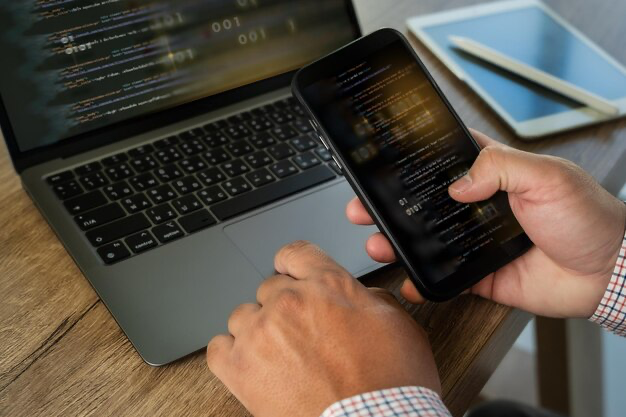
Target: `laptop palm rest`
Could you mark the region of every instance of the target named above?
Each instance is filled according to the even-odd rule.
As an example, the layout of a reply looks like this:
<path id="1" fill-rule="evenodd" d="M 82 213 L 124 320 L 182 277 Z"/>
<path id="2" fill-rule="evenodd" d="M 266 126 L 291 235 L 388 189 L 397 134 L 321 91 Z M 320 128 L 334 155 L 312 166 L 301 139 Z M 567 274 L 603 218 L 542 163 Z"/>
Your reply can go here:
<path id="1" fill-rule="evenodd" d="M 229 226 L 224 229 L 225 233 L 265 278 L 275 273 L 273 263 L 275 253 L 285 244 L 298 240 L 308 240 L 318 245 L 355 276 L 361 276 L 381 266 L 369 258 L 365 251 L 365 244 L 367 237 L 378 230 L 374 227 L 363 227 L 350 224 L 345 215 L 346 203 L 355 196 L 348 184 L 344 181 L 281 206 Z"/>

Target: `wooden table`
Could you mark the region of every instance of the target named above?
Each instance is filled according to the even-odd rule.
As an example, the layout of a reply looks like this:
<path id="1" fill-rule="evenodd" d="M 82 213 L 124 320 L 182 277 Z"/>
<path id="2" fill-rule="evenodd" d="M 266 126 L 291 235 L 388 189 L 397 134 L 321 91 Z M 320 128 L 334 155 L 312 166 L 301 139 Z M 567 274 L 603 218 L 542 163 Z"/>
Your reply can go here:
<path id="1" fill-rule="evenodd" d="M 10 164 L 6 151 L 1 149 L 0 157 L 0 416 L 72 415 L 125 416 L 148 415 L 184 416 L 197 415 L 226 417 L 247 415 L 246 411 L 207 369 L 203 351 L 168 366 L 153 369 L 142 362 L 23 190 Z M 462 297 L 446 304 L 417 307 L 407 306 L 417 321 L 424 325 L 429 333 L 441 375 L 445 402 L 456 416 L 462 416 L 529 319 L 529 315 L 473 297 Z M 615 176 L 626 148 L 626 120 L 576 131 L 532 144 L 519 141 L 469 89 L 455 78 L 416 39 L 411 40 L 466 123 L 518 148 L 562 156 L 577 162 L 602 182 Z M 615 0 L 592 2 L 584 0 L 553 0 L 548 3 L 622 62 L 626 62 L 626 50 L 623 46 L 626 30 L 622 20 L 626 13 L 626 2 Z M 395 27 L 406 33 L 404 22 L 408 16 L 478 2 L 459 0 L 356 0 L 357 10 L 366 33 L 383 26 Z M 372 277 L 366 283 L 396 290 L 405 275 L 396 268 Z"/>

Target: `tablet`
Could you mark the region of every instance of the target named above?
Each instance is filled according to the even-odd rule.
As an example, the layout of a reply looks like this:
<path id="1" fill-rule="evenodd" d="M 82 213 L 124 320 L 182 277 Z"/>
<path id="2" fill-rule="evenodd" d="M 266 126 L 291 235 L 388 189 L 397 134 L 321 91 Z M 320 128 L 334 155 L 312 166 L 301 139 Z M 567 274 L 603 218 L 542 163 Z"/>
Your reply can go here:
<path id="1" fill-rule="evenodd" d="M 407 21 L 409 29 L 459 78 L 465 82 L 481 96 L 514 130 L 521 137 L 531 139 L 562 131 L 621 117 L 626 114 L 626 69 L 604 51 L 538 0 L 512 0 L 492 3 L 412 18 Z M 454 48 L 449 38 L 454 35 L 469 38 L 592 92 L 612 102 L 621 110 L 618 116 L 608 116 L 515 75 Z"/>

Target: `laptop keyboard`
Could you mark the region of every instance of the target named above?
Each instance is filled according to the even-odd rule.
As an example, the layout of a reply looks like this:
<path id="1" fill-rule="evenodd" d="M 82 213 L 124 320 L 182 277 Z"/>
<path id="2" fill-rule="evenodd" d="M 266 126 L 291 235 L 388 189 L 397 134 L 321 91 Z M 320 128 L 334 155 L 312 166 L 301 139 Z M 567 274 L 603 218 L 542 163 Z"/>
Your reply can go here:
<path id="1" fill-rule="evenodd" d="M 291 97 L 168 137 L 47 177 L 47 181 L 105 264 L 111 264 L 188 235 L 330 180 L 342 173 L 317 136 L 299 103 Z"/>

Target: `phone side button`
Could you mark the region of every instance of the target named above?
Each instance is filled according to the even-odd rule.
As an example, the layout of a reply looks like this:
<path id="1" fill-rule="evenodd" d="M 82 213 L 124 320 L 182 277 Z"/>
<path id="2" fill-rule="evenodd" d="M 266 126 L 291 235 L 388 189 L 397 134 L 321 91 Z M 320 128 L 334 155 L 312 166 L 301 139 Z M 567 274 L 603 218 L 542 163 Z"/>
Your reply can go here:
<path id="1" fill-rule="evenodd" d="M 322 136 L 318 134 L 318 136 L 321 142 L 325 148 L 329 151 L 330 151 L 330 148 L 329 147 Z"/>
<path id="2" fill-rule="evenodd" d="M 336 171 L 338 175 L 343 175 L 342 170 L 342 166 L 334 155 L 332 155 L 333 163 L 332 161 L 329 165 Z"/>
<path id="3" fill-rule="evenodd" d="M 333 161 L 332 161 L 328 164 L 336 174 L 340 176 L 344 176 L 343 175 L 341 168 Z"/>

